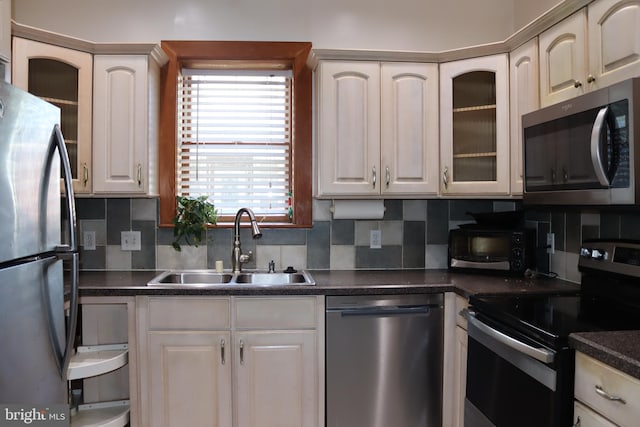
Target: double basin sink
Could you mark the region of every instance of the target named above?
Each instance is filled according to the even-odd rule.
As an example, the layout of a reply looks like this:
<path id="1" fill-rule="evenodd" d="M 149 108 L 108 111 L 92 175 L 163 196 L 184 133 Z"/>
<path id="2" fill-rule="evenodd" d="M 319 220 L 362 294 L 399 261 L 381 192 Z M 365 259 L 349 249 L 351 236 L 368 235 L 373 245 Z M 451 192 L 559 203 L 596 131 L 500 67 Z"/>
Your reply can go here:
<path id="1" fill-rule="evenodd" d="M 278 286 L 301 285 L 315 285 L 315 282 L 310 274 L 306 271 L 291 273 L 273 273 L 254 271 L 247 271 L 234 274 L 230 272 L 218 272 L 214 270 L 171 270 L 162 273 L 153 279 L 147 284 L 151 286 L 186 287 L 205 287 L 228 286 L 242 285 L 259 286 Z"/>

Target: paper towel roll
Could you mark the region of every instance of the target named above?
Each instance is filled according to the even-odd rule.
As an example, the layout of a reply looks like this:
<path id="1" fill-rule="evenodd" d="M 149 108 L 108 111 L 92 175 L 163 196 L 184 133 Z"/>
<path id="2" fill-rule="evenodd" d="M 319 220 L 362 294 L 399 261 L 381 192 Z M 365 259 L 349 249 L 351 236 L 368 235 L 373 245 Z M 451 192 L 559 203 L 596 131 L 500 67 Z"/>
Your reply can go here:
<path id="1" fill-rule="evenodd" d="M 331 209 L 332 210 L 334 219 L 382 219 L 384 216 L 385 209 L 383 200 L 335 200 Z"/>

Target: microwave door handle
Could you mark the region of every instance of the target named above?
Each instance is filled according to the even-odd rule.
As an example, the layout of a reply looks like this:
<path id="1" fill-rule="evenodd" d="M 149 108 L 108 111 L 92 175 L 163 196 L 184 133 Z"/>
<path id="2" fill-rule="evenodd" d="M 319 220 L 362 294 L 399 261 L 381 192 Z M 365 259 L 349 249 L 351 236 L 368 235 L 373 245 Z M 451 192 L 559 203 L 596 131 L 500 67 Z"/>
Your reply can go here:
<path id="1" fill-rule="evenodd" d="M 601 154 L 599 149 L 603 128 L 606 124 L 605 120 L 609 111 L 609 107 L 603 107 L 598 113 L 594 122 L 591 134 L 591 142 L 590 146 L 591 152 L 591 158 L 594 171 L 600 184 L 607 187 L 611 184 L 608 178 L 602 161 Z"/>

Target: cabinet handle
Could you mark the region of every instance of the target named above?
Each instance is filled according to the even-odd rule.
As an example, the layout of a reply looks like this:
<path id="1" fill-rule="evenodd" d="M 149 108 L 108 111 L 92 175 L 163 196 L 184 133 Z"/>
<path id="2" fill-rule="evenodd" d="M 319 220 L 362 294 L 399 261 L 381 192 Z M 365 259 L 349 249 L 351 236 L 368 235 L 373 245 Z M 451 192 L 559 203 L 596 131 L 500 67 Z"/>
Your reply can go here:
<path id="1" fill-rule="evenodd" d="M 572 427 L 580 427 L 581 425 L 581 420 L 579 416 L 578 416 L 575 423 Z"/>
<path id="2" fill-rule="evenodd" d="M 141 187 L 142 185 L 142 165 L 139 163 L 137 167 L 137 175 L 138 187 Z"/>
<path id="3" fill-rule="evenodd" d="M 582 82 L 578 80 L 574 80 L 574 87 L 576 88 L 580 88 L 582 86 Z"/>
<path id="4" fill-rule="evenodd" d="M 442 179 L 445 189 L 447 189 L 448 185 L 448 168 L 449 167 L 445 166 L 442 177 Z"/>
<path id="5" fill-rule="evenodd" d="M 243 365 L 244 363 L 244 341 L 242 340 L 240 340 L 239 348 L 240 352 L 240 364 Z"/>
<path id="6" fill-rule="evenodd" d="M 603 389 L 600 385 L 596 385 L 595 388 L 596 393 L 600 396 L 608 400 L 618 402 L 622 404 L 626 404 L 626 400 L 618 396 L 611 395 Z"/>
<path id="7" fill-rule="evenodd" d="M 86 187 L 88 182 L 89 176 L 89 171 L 86 163 L 87 162 L 83 163 L 83 187 Z"/>
<path id="8" fill-rule="evenodd" d="M 587 79 L 588 84 L 589 83 L 592 83 L 596 81 L 596 79 L 593 75 L 589 75 Z"/>
<path id="9" fill-rule="evenodd" d="M 374 166 L 373 166 L 372 171 L 372 186 L 375 190 L 376 187 L 377 177 L 376 167 Z"/>
<path id="10" fill-rule="evenodd" d="M 390 172 L 389 167 L 386 167 L 386 187 L 389 188 L 390 182 Z"/>
<path id="11" fill-rule="evenodd" d="M 225 346 L 226 344 L 225 339 L 221 339 L 220 345 L 221 349 L 221 364 L 224 365 L 225 365 L 226 360 L 225 355 Z"/>

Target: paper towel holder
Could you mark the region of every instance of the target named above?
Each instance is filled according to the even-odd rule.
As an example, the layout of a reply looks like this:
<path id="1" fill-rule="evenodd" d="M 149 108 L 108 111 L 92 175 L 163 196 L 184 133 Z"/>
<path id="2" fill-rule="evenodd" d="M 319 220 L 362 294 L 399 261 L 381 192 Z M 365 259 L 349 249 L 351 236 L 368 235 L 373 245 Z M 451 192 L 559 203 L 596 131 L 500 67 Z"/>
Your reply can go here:
<path id="1" fill-rule="evenodd" d="M 375 199 L 371 200 L 333 200 L 333 205 L 329 208 L 333 215 L 333 219 L 363 219 L 376 220 L 383 219 L 385 211 L 384 200 L 380 199 Z"/>

